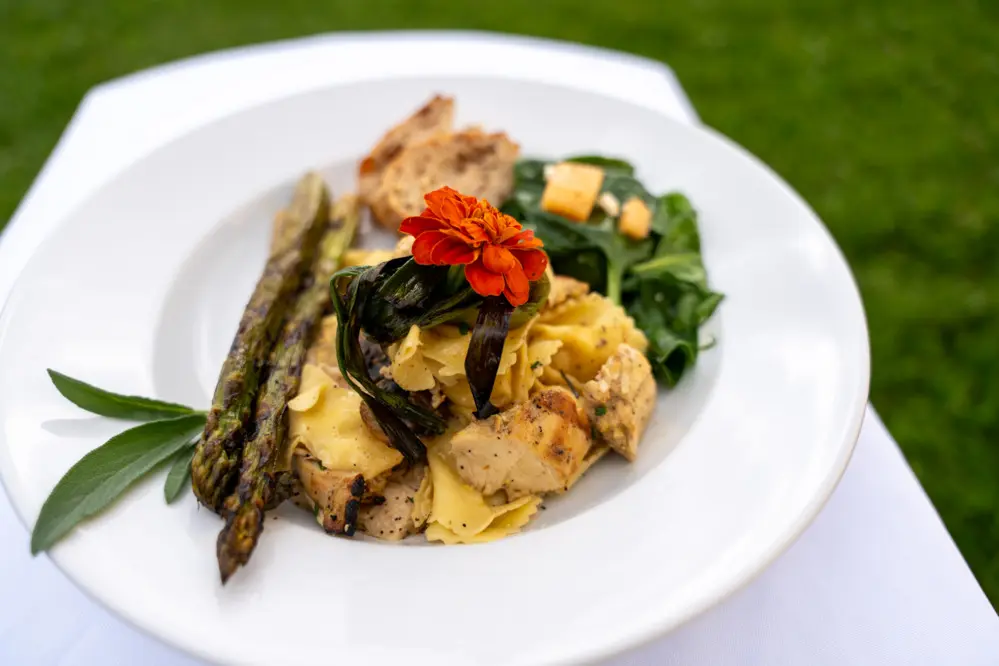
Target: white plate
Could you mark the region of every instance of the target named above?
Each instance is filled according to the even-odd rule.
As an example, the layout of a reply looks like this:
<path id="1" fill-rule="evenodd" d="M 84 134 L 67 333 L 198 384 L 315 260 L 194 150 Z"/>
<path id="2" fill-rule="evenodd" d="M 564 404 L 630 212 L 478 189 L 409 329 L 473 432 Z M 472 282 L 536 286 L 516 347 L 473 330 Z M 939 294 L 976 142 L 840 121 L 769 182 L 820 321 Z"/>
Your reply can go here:
<path id="1" fill-rule="evenodd" d="M 74 213 L 29 262 L 0 319 L 0 473 L 17 510 L 30 526 L 54 483 L 76 460 L 123 426 L 78 411 L 58 395 L 45 376 L 46 366 L 112 389 L 206 406 L 241 310 L 262 266 L 271 216 L 287 198 L 294 178 L 308 167 L 321 166 L 338 193 L 352 186 L 353 164 L 388 126 L 437 90 L 458 96 L 460 121 L 508 131 L 528 154 L 609 153 L 632 159 L 652 190 L 682 189 L 700 211 L 703 245 L 713 287 L 728 294 L 708 330 L 720 340 L 676 390 L 662 396 L 635 463 L 601 462 L 570 495 L 556 501 L 520 536 L 490 544 L 464 547 L 400 546 L 327 537 L 301 511 L 283 508 L 268 526 L 250 564 L 224 588 L 219 585 L 213 548 L 220 521 L 190 498 L 169 508 L 162 501 L 162 477 L 142 484 L 105 514 L 81 527 L 51 552 L 54 561 L 85 590 L 130 621 L 180 648 L 215 661 L 253 663 L 541 664 L 596 659 L 652 638 L 697 614 L 743 585 L 785 549 L 819 511 L 845 468 L 861 424 L 869 377 L 869 352 L 862 306 L 849 270 L 823 225 L 787 185 L 745 151 L 710 131 L 675 123 L 655 112 L 596 94 L 516 80 L 407 78 L 348 85 L 283 99 L 213 123 L 166 146 L 124 172 Z"/>

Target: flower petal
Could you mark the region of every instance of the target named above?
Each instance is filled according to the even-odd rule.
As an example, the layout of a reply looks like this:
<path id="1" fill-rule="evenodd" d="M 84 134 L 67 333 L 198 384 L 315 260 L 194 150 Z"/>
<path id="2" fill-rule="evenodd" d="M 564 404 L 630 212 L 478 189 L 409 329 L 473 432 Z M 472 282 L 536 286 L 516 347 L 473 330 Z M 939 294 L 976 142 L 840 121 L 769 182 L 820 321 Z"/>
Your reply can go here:
<path id="1" fill-rule="evenodd" d="M 417 216 L 409 217 L 403 220 L 399 228 L 401 233 L 417 236 L 425 232 L 439 230 L 446 228 L 447 224 L 441 220 L 432 217 L 422 216 Z"/>
<path id="2" fill-rule="evenodd" d="M 499 238 L 503 230 L 503 227 L 501 222 L 499 213 L 494 209 L 489 206 L 488 202 L 482 201 L 480 204 L 482 214 L 481 221 L 482 227 L 490 239 L 495 241 Z"/>
<path id="3" fill-rule="evenodd" d="M 461 199 L 457 197 L 449 197 L 442 202 L 441 206 L 441 210 L 444 217 L 453 224 L 465 218 L 467 213 L 466 207 Z"/>
<path id="4" fill-rule="evenodd" d="M 516 307 L 525 304 L 529 298 L 530 284 L 522 268 L 518 264 L 503 276 L 505 280 L 506 285 L 503 292 L 512 306 Z"/>
<path id="5" fill-rule="evenodd" d="M 447 236 L 433 247 L 429 256 L 431 262 L 436 265 L 444 265 L 467 264 L 475 260 L 477 255 L 474 249 L 469 247 L 468 244 L 457 238 L 451 236 Z"/>
<path id="6" fill-rule="evenodd" d="M 503 245 L 509 244 L 512 245 L 511 240 L 519 234 L 523 233 L 519 225 L 517 227 L 509 226 L 503 229 L 501 233 L 496 236 L 495 243 Z"/>
<path id="7" fill-rule="evenodd" d="M 522 231 L 522 227 L 521 223 L 511 216 L 497 212 L 497 229 L 496 242 L 501 243 L 505 243 L 509 239 L 515 236 Z"/>
<path id="8" fill-rule="evenodd" d="M 477 220 L 470 218 L 465 218 L 454 223 L 453 228 L 467 238 L 472 242 L 477 242 L 482 243 L 488 241 L 489 237 Z"/>
<path id="9" fill-rule="evenodd" d="M 543 246 L 541 240 L 535 237 L 533 230 L 522 230 L 501 243 L 509 249 L 522 249 L 539 248 Z"/>
<path id="10" fill-rule="evenodd" d="M 492 245 L 488 245 L 483 248 L 482 255 L 483 263 L 486 269 L 494 273 L 505 274 L 511 270 L 517 265 L 517 261 L 514 256 L 506 249 L 500 246 Z"/>
<path id="11" fill-rule="evenodd" d="M 499 211 L 486 201 L 463 195 L 449 187 L 445 186 L 425 194 L 426 209 L 419 215 L 406 218 L 400 226 L 400 231 L 414 236 L 412 251 L 415 260 L 422 265 L 465 265 L 466 277 L 475 291 L 482 295 L 497 295 L 505 292 L 514 305 L 526 303 L 531 281 L 540 278 L 548 263 L 547 255 L 537 250 L 543 245 L 530 230 L 525 230 L 516 219 Z"/>
<path id="12" fill-rule="evenodd" d="M 424 195 L 424 199 L 429 210 L 437 217 L 450 222 L 455 222 L 467 216 L 470 209 L 470 202 L 473 206 L 476 201 L 474 197 L 468 197 L 447 186 L 445 186 Z"/>
<path id="13" fill-rule="evenodd" d="M 432 251 L 436 245 L 448 237 L 447 234 L 441 231 L 428 231 L 420 234 L 414 242 L 412 250 L 413 257 L 418 264 L 425 265 L 429 265 L 434 263 L 432 259 Z"/>
<path id="14" fill-rule="evenodd" d="M 465 274 L 466 278 L 473 289 L 477 293 L 484 296 L 493 296 L 498 295 L 504 292 L 504 280 L 503 276 L 489 271 L 484 267 L 481 259 L 465 265 Z"/>
<path id="15" fill-rule="evenodd" d="M 444 187 L 425 194 L 424 199 L 428 211 L 434 216 L 443 220 L 447 219 L 442 210 L 442 205 L 449 197 L 452 192 L 451 188 Z"/>
<path id="16" fill-rule="evenodd" d="M 524 250 L 514 249 L 509 251 L 516 260 L 520 263 L 528 280 L 533 281 L 540 279 L 548 265 L 548 257 L 543 251 L 536 249 Z"/>
<path id="17" fill-rule="evenodd" d="M 459 249 L 455 249 L 445 255 L 442 259 L 441 265 L 463 265 L 471 263 L 479 258 L 481 252 L 477 249 L 466 246 Z"/>

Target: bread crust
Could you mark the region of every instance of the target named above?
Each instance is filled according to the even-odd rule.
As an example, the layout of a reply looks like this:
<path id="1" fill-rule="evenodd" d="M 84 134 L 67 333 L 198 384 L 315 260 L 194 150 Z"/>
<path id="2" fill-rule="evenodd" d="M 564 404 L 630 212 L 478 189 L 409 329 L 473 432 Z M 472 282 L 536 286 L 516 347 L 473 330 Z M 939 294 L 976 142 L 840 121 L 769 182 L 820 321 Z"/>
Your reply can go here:
<path id="1" fill-rule="evenodd" d="M 498 206 L 509 196 L 513 186 L 513 167 L 519 155 L 519 146 L 504 133 L 486 133 L 476 128 L 460 132 L 435 136 L 425 141 L 406 146 L 384 169 L 378 189 L 369 199 L 368 203 L 376 220 L 385 227 L 395 229 L 405 217 L 417 215 L 424 209 L 423 195 L 446 185 L 464 194 L 486 200 Z"/>
<path id="2" fill-rule="evenodd" d="M 453 130 L 454 107 L 454 98 L 436 95 L 413 114 L 392 128 L 383 136 L 372 150 L 360 163 L 358 173 L 358 195 L 362 202 L 370 206 L 372 198 L 380 186 L 384 170 L 409 144 L 422 142 L 435 136 L 449 133 Z"/>

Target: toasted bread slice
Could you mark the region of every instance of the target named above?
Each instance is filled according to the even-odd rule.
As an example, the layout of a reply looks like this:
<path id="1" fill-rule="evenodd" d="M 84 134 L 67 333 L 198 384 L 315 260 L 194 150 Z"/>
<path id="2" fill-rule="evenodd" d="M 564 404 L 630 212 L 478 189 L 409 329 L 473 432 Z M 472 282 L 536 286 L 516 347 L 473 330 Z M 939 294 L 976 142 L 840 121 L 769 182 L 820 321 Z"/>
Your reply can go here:
<path id="1" fill-rule="evenodd" d="M 359 169 L 359 195 L 362 201 L 369 205 L 381 182 L 383 172 L 388 164 L 408 145 L 425 141 L 437 135 L 450 133 L 453 127 L 454 107 L 454 98 L 437 95 L 407 119 L 390 129 L 382 138 L 369 155 L 362 160 Z"/>
<path id="2" fill-rule="evenodd" d="M 511 192 L 513 184 L 513 166 L 519 154 L 519 146 L 502 133 L 487 134 L 479 130 L 468 130 L 461 132 L 432 138 L 424 142 L 407 146 L 385 169 L 379 189 L 369 203 L 375 218 L 385 227 L 395 229 L 404 218 L 419 214 L 425 207 L 424 194 L 446 185 L 464 194 L 486 200 L 495 205 L 500 205 Z"/>

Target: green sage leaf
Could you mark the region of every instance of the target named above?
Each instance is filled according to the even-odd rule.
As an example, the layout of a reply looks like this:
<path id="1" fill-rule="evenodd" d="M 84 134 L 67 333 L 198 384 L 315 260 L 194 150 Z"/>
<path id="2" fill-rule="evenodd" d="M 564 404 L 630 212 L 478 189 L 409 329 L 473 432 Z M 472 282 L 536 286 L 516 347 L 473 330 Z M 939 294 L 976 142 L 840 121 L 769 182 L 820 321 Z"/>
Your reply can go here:
<path id="1" fill-rule="evenodd" d="M 196 448 L 196 441 L 192 441 L 189 448 L 182 449 L 176 453 L 170 466 L 164 486 L 164 494 L 166 502 L 170 504 L 180 498 L 184 490 L 190 488 L 191 466 Z"/>
<path id="2" fill-rule="evenodd" d="M 195 413 L 191 407 L 142 397 L 117 394 L 96 387 L 48 368 L 48 373 L 57 390 L 67 399 L 79 407 L 92 413 L 113 418 L 140 421 L 150 421 Z"/>
<path id="3" fill-rule="evenodd" d="M 43 505 L 31 536 L 31 553 L 35 554 L 48 549 L 80 522 L 106 508 L 134 483 L 161 463 L 189 445 L 192 438 L 201 432 L 205 424 L 205 416 L 201 414 L 188 414 L 179 417 L 143 424 L 122 432 L 86 455 L 69 470 L 56 485 Z"/>

